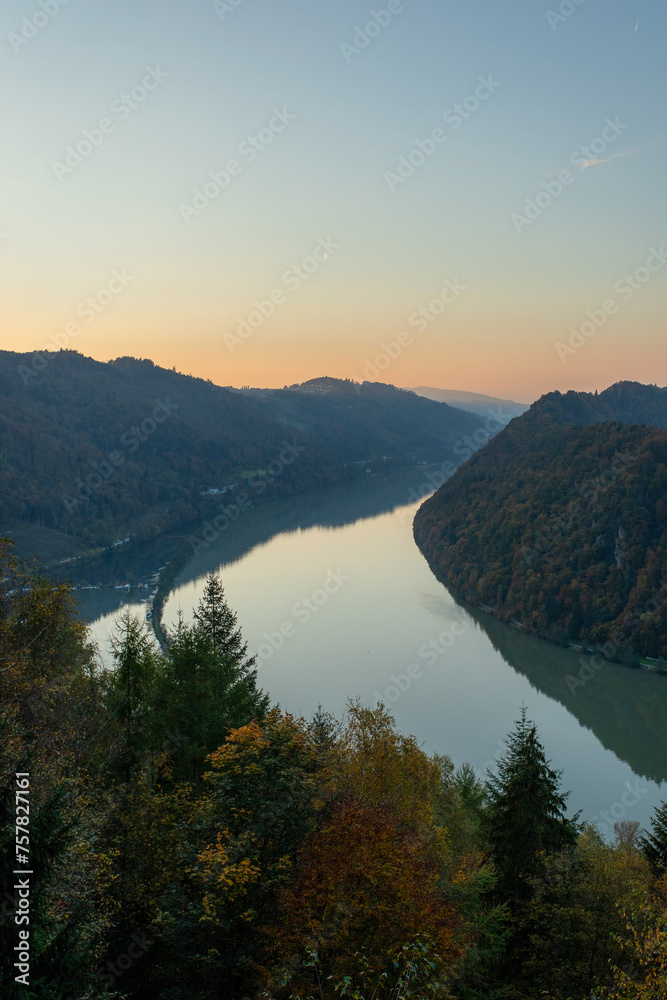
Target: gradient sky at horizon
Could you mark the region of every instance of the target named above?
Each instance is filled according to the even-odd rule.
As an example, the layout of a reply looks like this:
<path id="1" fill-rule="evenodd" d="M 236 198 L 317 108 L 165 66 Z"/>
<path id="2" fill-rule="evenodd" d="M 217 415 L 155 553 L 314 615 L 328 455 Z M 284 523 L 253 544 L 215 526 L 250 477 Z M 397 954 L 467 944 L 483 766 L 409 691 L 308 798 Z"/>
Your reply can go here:
<path id="1" fill-rule="evenodd" d="M 16 351 L 40 350 L 74 321 L 81 332 L 59 342 L 101 360 L 130 354 L 223 384 L 281 385 L 322 375 L 369 378 L 368 364 L 406 329 L 414 338 L 376 378 L 403 386 L 428 385 L 483 392 L 529 401 L 550 389 L 600 389 L 622 378 L 666 384 L 664 341 L 666 262 L 630 295 L 613 287 L 667 242 L 667 131 L 662 84 L 667 8 L 657 0 L 585 0 L 579 3 L 406 0 L 362 51 L 342 49 L 388 0 L 292 0 L 291 4 L 258 0 L 157 2 L 8 0 L 0 15 L 4 52 L 0 65 L 5 151 L 1 164 L 0 263 L 3 287 L 1 347 Z M 232 159 L 242 167 L 224 191 L 187 222 L 181 207 Z M 106 117 L 114 127 L 79 165 L 58 179 L 53 165 Z M 388 183 L 386 176 L 439 126 L 448 138 L 402 183 Z M 555 347 L 612 298 L 618 308 L 581 347 L 561 359 Z M 573 181 L 520 233 L 512 220 L 536 196 L 568 169 Z M 225 341 L 260 302 L 280 288 L 285 298 L 248 339 L 233 346 Z M 82 302 L 107 288 L 114 270 L 133 277 L 91 323 L 76 311 Z M 432 323 L 410 326 L 409 318 L 437 296 L 447 280 L 467 287 Z M 274 108 L 295 116 L 250 163 L 240 144 L 276 121 Z M 309 256 L 320 240 L 339 244 L 298 289 L 284 274 Z M 120 112 L 116 101 L 141 83 L 149 67 L 166 75 L 138 106 Z M 493 80 L 493 92 L 464 120 L 442 115 L 474 94 L 480 77 Z M 571 155 L 603 134 L 611 139 L 583 171 L 570 163 Z M 557 22 L 546 14 L 560 7 L 573 12 Z"/>

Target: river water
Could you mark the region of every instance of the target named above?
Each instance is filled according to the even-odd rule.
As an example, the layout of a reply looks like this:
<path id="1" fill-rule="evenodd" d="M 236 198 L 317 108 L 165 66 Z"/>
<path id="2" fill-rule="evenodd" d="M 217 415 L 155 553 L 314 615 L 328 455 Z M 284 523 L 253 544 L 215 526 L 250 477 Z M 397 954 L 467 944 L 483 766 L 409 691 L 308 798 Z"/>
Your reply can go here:
<path id="1" fill-rule="evenodd" d="M 292 497 L 249 510 L 210 544 L 193 536 L 193 557 L 176 579 L 162 618 L 167 625 L 175 621 L 180 610 L 188 620 L 202 593 L 207 572 L 220 572 L 228 601 L 258 662 L 259 683 L 287 711 L 308 716 L 320 705 L 340 717 L 351 697 L 373 706 L 380 698 L 388 705 L 402 731 L 414 734 L 427 751 L 449 754 L 457 765 L 468 760 L 481 775 L 494 761 L 523 704 L 536 724 L 553 766 L 562 771 L 571 811 L 582 810 L 583 819 L 594 820 L 609 838 L 614 820 L 637 820 L 645 827 L 654 806 L 667 796 L 667 678 L 611 664 L 595 671 L 581 655 L 534 639 L 464 603 L 434 575 L 412 539 L 412 519 L 419 504 L 409 499 L 420 493 L 422 475 L 412 472 Z M 144 615 L 145 592 L 84 591 L 82 612 L 104 654 L 118 606 L 126 602 Z"/>

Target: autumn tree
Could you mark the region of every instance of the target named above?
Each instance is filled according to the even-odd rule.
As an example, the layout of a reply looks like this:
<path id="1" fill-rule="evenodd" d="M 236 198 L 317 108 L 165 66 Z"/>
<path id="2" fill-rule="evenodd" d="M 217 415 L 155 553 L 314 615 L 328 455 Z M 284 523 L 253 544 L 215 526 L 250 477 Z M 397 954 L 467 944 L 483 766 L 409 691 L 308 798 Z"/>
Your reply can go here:
<path id="1" fill-rule="evenodd" d="M 628 937 L 624 912 L 647 895 L 650 879 L 647 862 L 636 848 L 629 844 L 610 845 L 605 843 L 594 828 L 587 827 L 579 837 L 576 846 L 545 858 L 541 873 L 531 880 L 532 896 L 523 914 L 521 931 L 524 945 L 512 971 L 513 987 L 517 996 L 530 1000 L 543 992 L 553 1000 L 568 1000 L 572 997 L 593 996 L 596 989 L 609 982 L 609 970 L 613 965 L 622 964 Z"/>
<path id="2" fill-rule="evenodd" d="M 667 994 L 667 909 L 650 901 L 644 901 L 625 911 L 623 915 L 629 940 L 625 944 L 622 960 L 614 969 L 613 984 L 599 995 L 606 1000 L 662 1000 Z"/>
<path id="3" fill-rule="evenodd" d="M 289 961 L 288 969 L 277 961 L 267 989 L 270 997 L 315 996 L 328 1000 L 344 990 L 352 995 L 386 998 L 397 995 L 407 956 L 411 956 L 411 987 L 443 997 L 471 938 L 457 907 L 473 879 L 478 866 L 475 857 L 451 857 L 447 831 L 436 823 L 436 804 L 440 790 L 442 760 L 426 756 L 413 737 L 398 734 L 393 719 L 382 705 L 373 710 L 351 702 L 346 727 L 332 749 L 330 770 L 316 826 L 299 852 L 293 878 L 280 895 L 284 919 L 275 934 L 280 949 Z"/>
<path id="4" fill-rule="evenodd" d="M 307 723 L 273 708 L 262 722 L 252 722 L 230 733 L 218 750 L 209 756 L 210 770 L 205 773 L 205 790 L 196 813 L 193 834 L 199 846 L 189 889 L 199 916 L 188 939 L 190 973 L 205 996 L 235 999 L 249 994 L 261 984 L 268 944 L 284 918 L 278 900 L 279 892 L 289 884 L 299 850 L 314 827 L 322 805 L 323 757 Z"/>

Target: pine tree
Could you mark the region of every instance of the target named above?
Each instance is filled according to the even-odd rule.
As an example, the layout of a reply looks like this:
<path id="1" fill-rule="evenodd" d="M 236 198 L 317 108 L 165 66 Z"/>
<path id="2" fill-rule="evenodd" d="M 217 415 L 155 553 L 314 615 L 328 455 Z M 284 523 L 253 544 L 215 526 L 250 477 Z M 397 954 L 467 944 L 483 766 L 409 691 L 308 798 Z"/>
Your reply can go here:
<path id="1" fill-rule="evenodd" d="M 159 687 L 161 727 L 171 740 L 171 754 L 175 761 L 175 777 L 198 781 L 205 757 L 221 745 L 231 730 L 247 725 L 251 720 L 262 720 L 268 707 L 268 698 L 256 685 L 256 671 L 250 667 L 251 661 L 242 657 L 246 647 L 237 631 L 237 649 L 241 651 L 241 658 L 228 652 L 220 642 L 216 647 L 208 633 L 199 625 L 188 626 L 181 619 L 171 638 L 168 657 L 162 663 Z"/>
<path id="2" fill-rule="evenodd" d="M 255 666 L 256 658 L 247 656 L 247 643 L 243 641 L 241 631 L 237 623 L 237 616 L 228 605 L 220 579 L 215 574 L 208 574 L 203 596 L 194 612 L 194 616 L 199 628 L 211 639 L 214 650 L 219 650 L 225 653 L 247 672 Z"/>
<path id="3" fill-rule="evenodd" d="M 120 615 L 111 642 L 116 668 L 110 683 L 110 707 L 124 729 L 124 745 L 120 755 L 123 763 L 126 781 L 130 781 L 130 776 L 149 737 L 149 720 L 158 659 L 157 651 L 143 624 L 127 610 Z"/>
<path id="4" fill-rule="evenodd" d="M 667 870 L 667 802 L 664 802 L 654 810 L 654 815 L 651 820 L 651 830 L 639 842 L 644 855 L 657 875 L 663 875 Z"/>
<path id="5" fill-rule="evenodd" d="M 507 753 L 499 760 L 496 775 L 488 771 L 487 788 L 488 801 L 487 829 L 498 878 L 498 891 L 510 904 L 519 903 L 530 896 L 530 878 L 540 871 L 540 856 L 554 854 L 574 844 L 577 830 L 576 819 L 568 820 L 564 814 L 568 794 L 560 791 L 561 772 L 555 771 L 550 767 L 534 724 L 526 719 L 526 711 L 523 707 L 515 731 L 506 738 Z"/>

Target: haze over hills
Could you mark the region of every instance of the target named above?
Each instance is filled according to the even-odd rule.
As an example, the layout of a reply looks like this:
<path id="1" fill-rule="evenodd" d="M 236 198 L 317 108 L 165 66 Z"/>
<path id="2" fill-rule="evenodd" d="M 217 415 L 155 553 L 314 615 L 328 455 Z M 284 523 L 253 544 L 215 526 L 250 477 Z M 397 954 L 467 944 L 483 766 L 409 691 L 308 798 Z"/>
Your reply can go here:
<path id="1" fill-rule="evenodd" d="M 472 458 L 420 508 L 414 521 L 415 538 L 429 560 L 471 603 L 488 606 L 500 618 L 561 643 L 572 641 L 604 646 L 607 657 L 636 664 L 638 654 L 667 658 L 667 417 L 667 389 L 626 382 L 617 384 L 602 393 L 552 393 L 544 396 Z"/>
<path id="2" fill-rule="evenodd" d="M 418 386 L 413 391 L 418 395 L 468 411 L 484 417 L 494 417 L 504 423 L 526 411 L 530 405 L 506 399 L 494 397 L 478 393 L 455 390 L 449 390 L 423 386 Z"/>
<path id="3" fill-rule="evenodd" d="M 0 352 L 0 449 L 4 478 L 0 507 L 0 531 L 15 538 L 21 555 L 65 556 L 126 538 L 146 540 L 185 523 L 201 519 L 245 495 L 251 502 L 424 463 L 461 462 L 453 447 L 482 426 L 480 418 L 387 385 L 320 379 L 281 390 L 232 390 L 155 366 L 151 361 L 125 358 L 102 364 L 70 350 L 42 354 L 43 366 L 34 367 L 34 356 Z"/>

